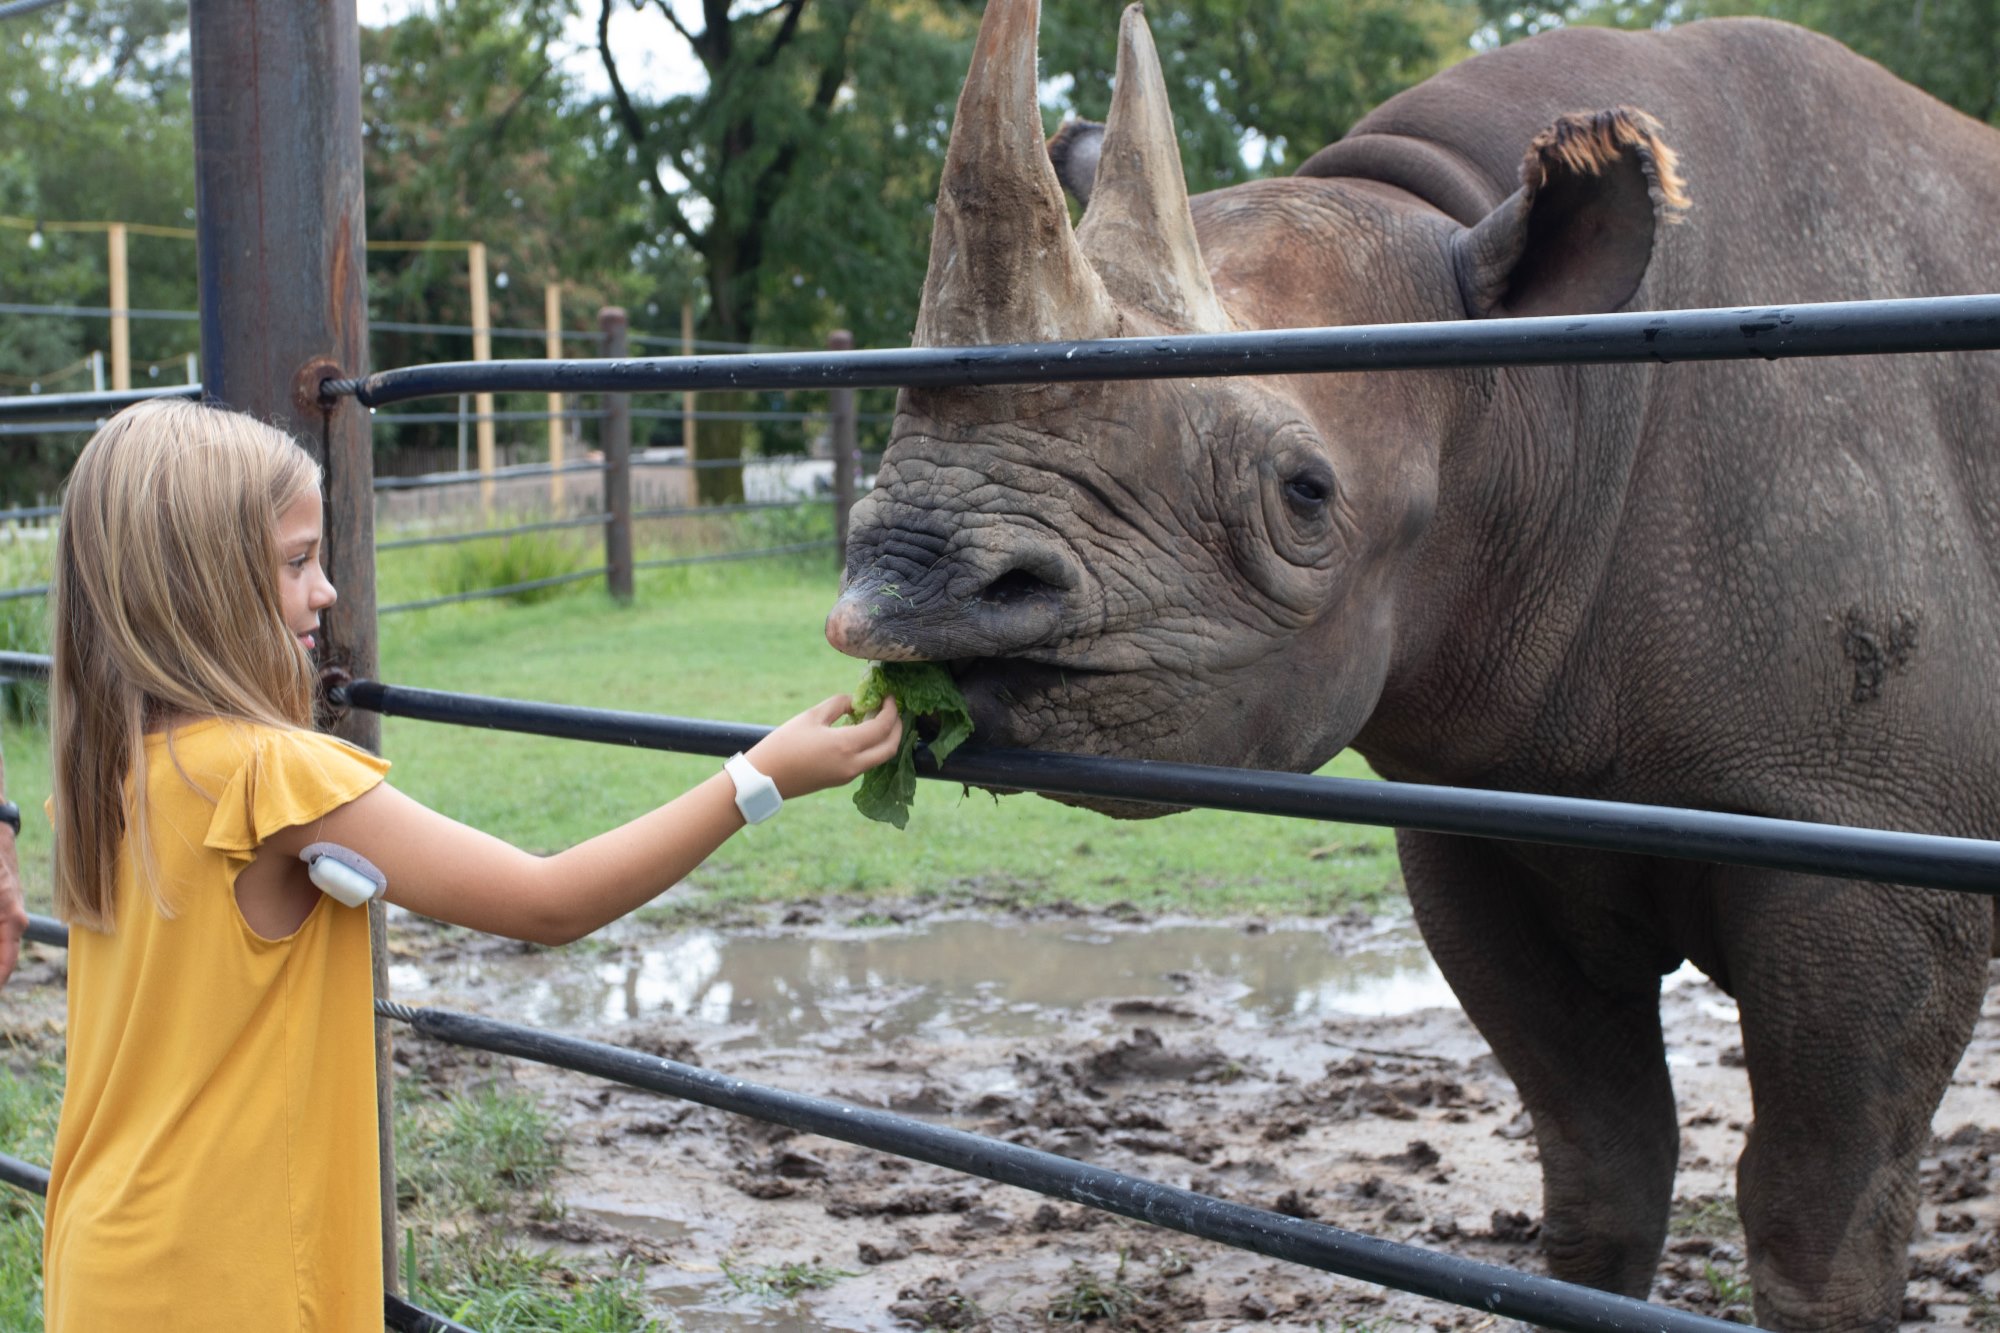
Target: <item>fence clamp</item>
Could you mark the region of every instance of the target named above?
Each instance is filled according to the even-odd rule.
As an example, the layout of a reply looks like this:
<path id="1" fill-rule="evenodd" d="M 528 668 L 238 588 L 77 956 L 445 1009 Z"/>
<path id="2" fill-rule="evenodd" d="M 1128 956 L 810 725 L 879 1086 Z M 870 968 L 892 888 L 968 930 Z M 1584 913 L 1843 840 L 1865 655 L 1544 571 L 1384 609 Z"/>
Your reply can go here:
<path id="1" fill-rule="evenodd" d="M 331 730 L 347 717 L 349 709 L 345 691 L 354 678 L 342 656 L 344 660 L 325 664 L 318 673 L 315 696 L 315 723 L 323 729 Z"/>
<path id="2" fill-rule="evenodd" d="M 331 382 L 344 378 L 344 373 L 338 361 L 331 357 L 320 356 L 309 359 L 296 373 L 292 385 L 292 401 L 302 413 L 316 412 L 329 417 L 338 405 L 340 397 L 328 389 Z"/>

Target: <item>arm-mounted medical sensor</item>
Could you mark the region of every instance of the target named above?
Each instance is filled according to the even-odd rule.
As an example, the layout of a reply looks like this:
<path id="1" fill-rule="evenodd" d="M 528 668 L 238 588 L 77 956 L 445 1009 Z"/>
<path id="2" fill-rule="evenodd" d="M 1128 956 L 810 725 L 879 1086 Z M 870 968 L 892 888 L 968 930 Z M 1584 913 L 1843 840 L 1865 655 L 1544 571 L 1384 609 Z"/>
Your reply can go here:
<path id="1" fill-rule="evenodd" d="M 387 882 L 382 872 L 363 856 L 347 848 L 328 842 L 316 842 L 301 850 L 300 858 L 307 863 L 310 877 L 315 885 L 335 900 L 351 907 L 360 906 L 379 896 L 386 890 Z"/>

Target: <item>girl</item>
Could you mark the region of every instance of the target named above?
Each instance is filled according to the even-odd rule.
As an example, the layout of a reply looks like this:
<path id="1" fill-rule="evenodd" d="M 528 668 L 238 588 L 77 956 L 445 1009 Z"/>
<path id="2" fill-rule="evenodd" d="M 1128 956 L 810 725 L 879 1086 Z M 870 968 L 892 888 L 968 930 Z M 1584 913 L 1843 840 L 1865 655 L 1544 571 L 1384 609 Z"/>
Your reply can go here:
<path id="1" fill-rule="evenodd" d="M 314 634 L 336 594 L 321 567 L 322 513 L 318 465 L 285 435 L 244 416 L 187 402 L 155 400 L 122 411 L 87 444 L 66 487 L 52 595 L 55 885 L 57 909 L 71 923 L 66 1086 L 48 1192 L 44 1265 L 46 1328 L 66 1333 L 115 1329 L 380 1330 L 383 1323 L 368 915 L 322 895 L 298 854 L 320 840 L 357 851 L 386 874 L 388 902 L 475 929 L 550 944 L 573 940 L 642 905 L 686 876 L 746 821 L 776 801 L 759 772 L 719 773 L 661 808 L 556 856 L 536 857 L 444 817 L 383 783 L 386 762 L 311 729 Z M 895 754 L 901 730 L 893 700 L 860 726 L 834 728 L 849 700 L 833 697 L 771 732 L 746 757 L 786 798 L 844 783 Z"/>

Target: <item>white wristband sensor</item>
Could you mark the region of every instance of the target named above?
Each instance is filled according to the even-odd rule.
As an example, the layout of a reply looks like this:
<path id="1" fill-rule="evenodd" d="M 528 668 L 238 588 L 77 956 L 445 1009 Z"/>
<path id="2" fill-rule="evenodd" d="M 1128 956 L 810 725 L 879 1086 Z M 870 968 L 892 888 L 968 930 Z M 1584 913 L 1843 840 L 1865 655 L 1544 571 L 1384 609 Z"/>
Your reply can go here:
<path id="1" fill-rule="evenodd" d="M 327 842 L 316 842 L 303 849 L 299 858 L 307 863 L 309 876 L 314 884 L 329 896 L 349 907 L 361 906 L 386 892 L 386 876 L 368 860 L 352 850 Z"/>
<path id="2" fill-rule="evenodd" d="M 774 781 L 755 767 L 740 751 L 725 762 L 725 769 L 735 786 L 735 804 L 748 824 L 757 824 L 776 814 L 782 805 L 783 799 Z"/>

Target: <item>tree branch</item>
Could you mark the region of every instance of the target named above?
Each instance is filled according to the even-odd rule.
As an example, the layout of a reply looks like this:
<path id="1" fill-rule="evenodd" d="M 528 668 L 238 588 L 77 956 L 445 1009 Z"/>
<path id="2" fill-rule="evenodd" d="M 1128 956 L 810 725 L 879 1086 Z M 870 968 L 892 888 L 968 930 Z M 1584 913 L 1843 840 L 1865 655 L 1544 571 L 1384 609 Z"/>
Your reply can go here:
<path id="1" fill-rule="evenodd" d="M 489 142 L 497 147 L 503 137 L 506 126 L 515 113 L 552 70 L 554 66 L 545 57 L 542 68 L 523 86 L 495 120 L 487 136 Z"/>
<path id="2" fill-rule="evenodd" d="M 681 23 L 673 11 L 670 0 L 659 0 L 659 8 L 670 24 L 697 54 L 698 58 L 703 58 L 701 48 L 696 36 Z"/>
<path id="3" fill-rule="evenodd" d="M 781 0 L 782 7 L 787 11 L 778 31 L 755 62 L 756 68 L 768 68 L 795 36 L 807 0 Z M 773 12 L 779 6 L 775 5 L 763 13 Z"/>
<path id="4" fill-rule="evenodd" d="M 856 15 L 856 5 L 848 2 L 833 54 L 821 72 L 809 110 L 809 118 L 816 129 L 822 126 L 848 75 L 850 66 L 848 45 Z M 769 215 L 792 172 L 802 148 L 802 139 L 793 135 L 779 149 L 755 183 L 752 193 L 760 216 Z"/>
<path id="5" fill-rule="evenodd" d="M 674 196 L 659 175 L 657 155 L 648 150 L 648 136 L 644 120 L 633 103 L 619 75 L 608 43 L 608 27 L 614 0 L 601 0 L 597 28 L 598 48 L 613 94 L 617 116 L 643 166 L 644 182 L 666 214 L 667 220 L 672 229 L 690 244 L 698 246 L 700 238 L 687 221 Z"/>

